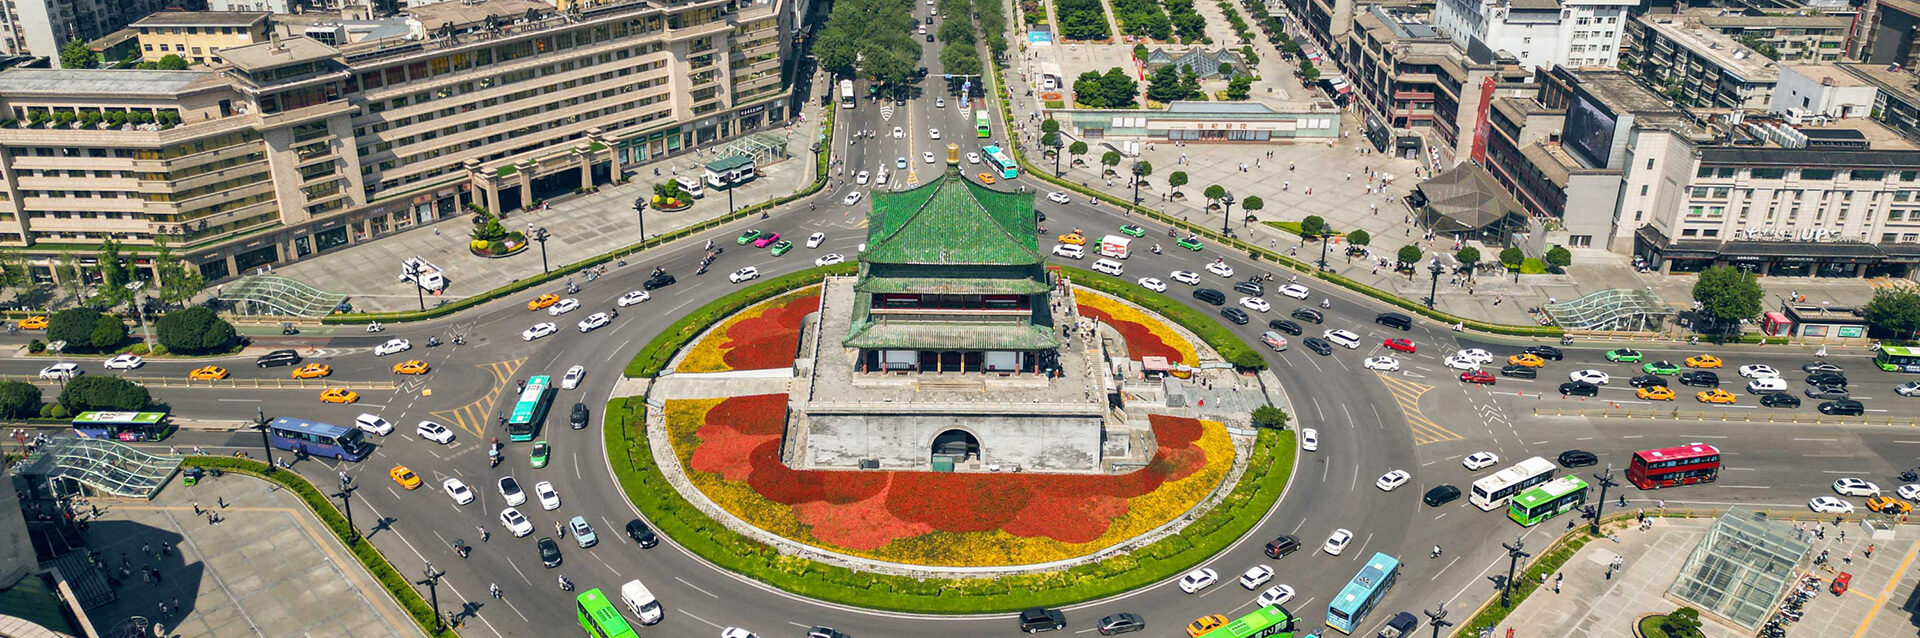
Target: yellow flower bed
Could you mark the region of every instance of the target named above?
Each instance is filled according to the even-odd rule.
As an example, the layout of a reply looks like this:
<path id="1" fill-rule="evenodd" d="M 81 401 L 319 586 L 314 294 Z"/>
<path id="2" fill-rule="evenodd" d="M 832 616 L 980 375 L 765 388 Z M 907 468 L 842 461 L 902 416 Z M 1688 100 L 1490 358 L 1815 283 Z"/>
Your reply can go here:
<path id="1" fill-rule="evenodd" d="M 732 340 L 727 334 L 730 329 L 742 321 L 758 318 L 771 309 L 779 307 L 798 297 L 820 294 L 817 287 L 810 286 L 762 302 L 739 312 L 717 325 L 692 347 L 676 369 L 677 373 L 708 373 L 733 371 L 732 367 L 724 361 L 724 357 L 731 348 Z"/>
<path id="2" fill-rule="evenodd" d="M 1180 359 L 1169 363 L 1192 365 L 1198 364 L 1195 347 L 1164 321 L 1156 316 L 1143 312 L 1136 307 L 1113 298 L 1084 288 L 1076 288 L 1075 299 L 1079 304 L 1104 312 L 1116 321 L 1135 323 L 1145 328 L 1167 346 L 1179 352 Z"/>

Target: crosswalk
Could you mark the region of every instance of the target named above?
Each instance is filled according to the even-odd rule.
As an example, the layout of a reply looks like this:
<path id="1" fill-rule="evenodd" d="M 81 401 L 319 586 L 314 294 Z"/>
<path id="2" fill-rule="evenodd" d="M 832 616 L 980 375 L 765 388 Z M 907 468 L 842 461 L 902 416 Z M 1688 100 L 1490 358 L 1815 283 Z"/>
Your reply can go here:
<path id="1" fill-rule="evenodd" d="M 1464 439 L 1464 437 L 1441 426 L 1425 416 L 1419 408 L 1420 398 L 1426 393 L 1433 390 L 1435 386 L 1404 380 L 1382 372 L 1377 376 L 1394 397 L 1411 429 L 1416 446 Z"/>
<path id="2" fill-rule="evenodd" d="M 479 437 L 484 436 L 503 392 L 512 386 L 513 375 L 526 360 L 526 358 L 476 365 L 493 376 L 494 382 L 485 396 L 469 404 L 448 410 L 435 411 L 431 413 L 440 420 Z"/>

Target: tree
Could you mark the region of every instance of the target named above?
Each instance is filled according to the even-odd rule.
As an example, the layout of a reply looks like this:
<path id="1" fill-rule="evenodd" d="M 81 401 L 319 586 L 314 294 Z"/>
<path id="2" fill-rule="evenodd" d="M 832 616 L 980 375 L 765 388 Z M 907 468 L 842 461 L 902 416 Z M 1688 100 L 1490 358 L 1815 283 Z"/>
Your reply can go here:
<path id="1" fill-rule="evenodd" d="M 159 298 L 166 303 L 184 303 L 205 289 L 205 277 L 200 271 L 174 255 L 164 236 L 155 235 L 156 252 L 154 266 L 158 286 Z"/>
<path id="2" fill-rule="evenodd" d="M 1075 157 L 1089 153 L 1089 145 L 1084 141 L 1076 141 L 1068 146 L 1068 151 L 1070 166 Z"/>
<path id="3" fill-rule="evenodd" d="M 154 325 L 155 334 L 160 344 L 172 352 L 187 354 L 200 354 L 222 350 L 231 344 L 236 334 L 233 326 L 221 319 L 211 310 L 199 305 L 163 315 Z"/>
<path id="4" fill-rule="evenodd" d="M 1101 164 L 1109 169 L 1118 165 L 1122 161 L 1122 157 L 1117 151 L 1106 151 L 1101 158 Z"/>
<path id="5" fill-rule="evenodd" d="M 1551 266 L 1553 271 L 1557 273 L 1561 272 L 1572 263 L 1572 256 L 1571 251 L 1562 246 L 1555 245 L 1546 252 L 1544 256 L 1546 262 Z"/>
<path id="6" fill-rule="evenodd" d="M 1287 412 L 1275 406 L 1266 405 L 1255 408 L 1251 414 L 1251 421 L 1257 427 L 1273 429 L 1285 429 L 1291 418 Z"/>
<path id="7" fill-rule="evenodd" d="M 1150 54 L 1148 47 L 1143 43 L 1137 45 L 1132 49 L 1133 59 L 1137 61 L 1145 61 Z"/>
<path id="8" fill-rule="evenodd" d="M 1155 71 L 1149 79 L 1147 94 L 1150 99 L 1160 102 L 1169 102 L 1190 99 L 1196 91 L 1186 83 L 1179 67 L 1169 64 Z"/>
<path id="9" fill-rule="evenodd" d="M 77 255 L 70 251 L 63 251 L 56 267 L 60 286 L 72 301 L 77 304 L 82 302 L 81 291 L 86 284 L 86 278 L 81 268 L 80 261 Z"/>
<path id="10" fill-rule="evenodd" d="M 76 351 L 85 350 L 91 342 L 91 338 L 94 328 L 104 316 L 99 311 L 89 308 L 71 308 L 56 313 L 50 318 L 47 337 L 49 341 L 67 341 L 70 349 Z"/>
<path id="11" fill-rule="evenodd" d="M 1060 139 L 1058 131 L 1051 131 L 1049 132 L 1044 132 L 1041 141 L 1042 145 L 1049 148 L 1058 146 L 1059 139 Z"/>
<path id="12" fill-rule="evenodd" d="M 1303 83 L 1311 83 L 1317 80 L 1320 74 L 1317 68 L 1307 61 L 1301 59 L 1297 72 Z"/>
<path id="13" fill-rule="evenodd" d="M 1056 120 L 1050 118 L 1042 121 L 1041 125 L 1041 129 L 1043 132 L 1050 133 L 1058 132 L 1061 127 L 1060 123 Z"/>
<path id="14" fill-rule="evenodd" d="M 1109 108 L 1129 108 L 1136 104 L 1139 91 L 1136 81 L 1125 71 L 1117 67 L 1113 67 L 1099 79 Z"/>
<path id="15" fill-rule="evenodd" d="M 86 375 L 68 381 L 59 396 L 58 403 L 73 413 L 97 410 L 126 411 L 143 411 L 151 404 L 151 396 L 146 388 L 119 377 L 108 375 Z"/>
<path id="16" fill-rule="evenodd" d="M 97 266 L 101 275 L 101 281 L 98 286 L 98 299 L 108 307 L 114 306 L 129 300 L 134 293 L 125 287 L 132 279 L 132 274 L 126 259 L 121 256 L 121 245 L 116 241 L 109 239 L 103 242 L 97 254 Z"/>
<path id="17" fill-rule="evenodd" d="M 1189 183 L 1189 176 L 1183 171 L 1174 171 L 1168 177 L 1168 184 L 1173 193 L 1177 194 L 1180 187 Z"/>
<path id="18" fill-rule="evenodd" d="M 1102 81 L 1102 76 L 1096 71 L 1087 71 L 1079 76 L 1073 83 L 1072 88 L 1075 95 L 1075 101 L 1083 105 L 1094 108 L 1104 108 L 1108 106 L 1106 86 Z"/>
<path id="19" fill-rule="evenodd" d="M 1899 336 L 1907 337 L 1920 330 L 1920 294 L 1908 289 L 1894 289 L 1882 288 L 1876 290 L 1874 296 L 1864 309 L 1865 318 L 1871 326 L 1879 330 Z"/>
<path id="20" fill-rule="evenodd" d="M 1237 101 L 1250 99 L 1252 78 L 1246 75 L 1236 75 L 1229 82 L 1226 94 L 1227 99 Z"/>
<path id="21" fill-rule="evenodd" d="M 1244 210 L 1251 214 L 1257 211 L 1264 209 L 1264 200 L 1257 196 L 1248 196 L 1241 203 Z"/>
<path id="22" fill-rule="evenodd" d="M 1210 203 L 1221 200 L 1227 194 L 1225 188 L 1217 184 L 1207 186 L 1202 193 Z"/>
<path id="23" fill-rule="evenodd" d="M 1355 230 L 1346 237 L 1350 248 L 1347 252 L 1350 263 L 1355 252 L 1369 245 L 1371 240 L 1370 233 L 1364 230 Z"/>
<path id="24" fill-rule="evenodd" d="M 1400 248 L 1397 254 L 1397 261 L 1404 266 L 1410 266 L 1418 263 L 1423 254 L 1420 248 L 1415 245 L 1409 244 Z"/>
<path id="25" fill-rule="evenodd" d="M 77 39 L 69 41 L 62 46 L 60 52 L 60 67 L 66 69 L 91 69 L 98 68 L 100 61 L 98 54 L 91 49 L 87 41 Z"/>
<path id="26" fill-rule="evenodd" d="M 1699 274 L 1693 289 L 1693 297 L 1700 305 L 1701 310 L 1715 320 L 1730 321 L 1753 317 L 1760 313 L 1763 291 L 1752 275 L 1732 267 L 1722 266 L 1707 269 Z"/>
<path id="27" fill-rule="evenodd" d="M 1502 250 L 1498 256 L 1499 261 L 1508 269 L 1516 271 L 1520 269 L 1521 265 L 1525 258 L 1524 253 L 1519 247 L 1509 247 Z"/>
<path id="28" fill-rule="evenodd" d="M 1682 607 L 1666 616 L 1660 627 L 1670 638 L 1698 638 L 1703 635 L 1700 629 L 1701 623 L 1696 609 L 1689 607 Z"/>
<path id="29" fill-rule="evenodd" d="M 1317 238 L 1326 231 L 1326 226 L 1324 218 L 1316 215 L 1308 215 L 1301 220 L 1299 231 L 1303 239 L 1308 239 Z"/>
<path id="30" fill-rule="evenodd" d="M 1132 166 L 1131 170 L 1132 174 L 1138 178 L 1144 179 L 1153 173 L 1153 167 L 1150 162 L 1144 161 L 1136 161 Z"/>
<path id="31" fill-rule="evenodd" d="M 157 63 L 156 68 L 160 70 L 168 70 L 172 71 L 187 70 L 189 65 L 186 59 L 179 55 L 175 54 L 169 54 L 162 57 Z"/>
<path id="32" fill-rule="evenodd" d="M 32 280 L 28 265 L 24 257 L 18 250 L 9 248 L 0 248 L 0 294 L 10 291 L 22 295 L 32 287 Z"/>
<path id="33" fill-rule="evenodd" d="M 19 419 L 38 417 L 43 401 L 40 389 L 28 383 L 19 381 L 0 382 L 0 418 Z"/>
<path id="34" fill-rule="evenodd" d="M 94 350 L 105 351 L 117 348 L 128 336 L 126 325 L 118 318 L 111 315 L 101 315 L 90 332 L 88 341 Z"/>
<path id="35" fill-rule="evenodd" d="M 1480 252 L 1476 247 L 1470 246 L 1466 246 L 1455 252 L 1455 259 L 1463 266 L 1470 277 L 1474 271 L 1474 266 L 1479 263 L 1482 257 Z"/>

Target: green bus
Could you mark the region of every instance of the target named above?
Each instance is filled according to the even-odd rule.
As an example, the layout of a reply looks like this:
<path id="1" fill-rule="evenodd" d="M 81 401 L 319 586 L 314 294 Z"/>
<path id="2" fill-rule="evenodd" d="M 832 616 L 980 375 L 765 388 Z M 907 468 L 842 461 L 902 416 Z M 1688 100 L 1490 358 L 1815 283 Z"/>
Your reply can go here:
<path id="1" fill-rule="evenodd" d="M 1877 366 L 1884 371 L 1897 372 L 1920 373 L 1920 348 L 1897 346 L 1881 346 L 1875 356 L 1874 361 Z"/>
<path id="2" fill-rule="evenodd" d="M 975 117 L 977 133 L 977 138 L 987 138 L 991 136 L 990 117 L 984 108 L 975 109 Z"/>
<path id="3" fill-rule="evenodd" d="M 1585 505 L 1589 485 L 1577 476 L 1564 476 L 1525 491 L 1513 497 L 1509 505 L 1509 518 L 1522 525 L 1530 527 L 1550 518 Z"/>
<path id="4" fill-rule="evenodd" d="M 1280 605 L 1271 605 L 1252 612 L 1203 635 L 1206 638 L 1265 638 L 1269 637 L 1290 638 L 1294 636 L 1296 619 Z"/>
<path id="5" fill-rule="evenodd" d="M 510 441 L 521 442 L 530 441 L 534 439 L 544 421 L 551 399 L 550 389 L 551 385 L 550 377 L 543 375 L 531 377 L 526 384 L 510 415 L 507 425 Z"/>
<path id="6" fill-rule="evenodd" d="M 638 635 L 600 589 L 596 588 L 580 594 L 576 599 L 576 612 L 579 625 L 592 638 L 638 638 Z"/>

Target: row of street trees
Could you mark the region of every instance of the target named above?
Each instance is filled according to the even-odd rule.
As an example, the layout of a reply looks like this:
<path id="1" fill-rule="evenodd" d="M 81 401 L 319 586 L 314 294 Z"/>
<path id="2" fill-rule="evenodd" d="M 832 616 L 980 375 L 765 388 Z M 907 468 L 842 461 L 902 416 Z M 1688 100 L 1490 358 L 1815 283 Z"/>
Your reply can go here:
<path id="1" fill-rule="evenodd" d="M 912 12 L 914 3 L 895 0 L 836 0 L 827 23 L 812 48 L 821 69 L 840 77 L 864 76 L 896 87 L 904 86 L 913 79 L 920 65 L 921 45 L 916 39 L 915 29 L 918 23 Z"/>
<path id="2" fill-rule="evenodd" d="M 1764 291 L 1752 273 L 1728 266 L 1709 268 L 1698 274 L 1692 293 L 1703 320 L 1710 324 L 1731 324 L 1736 321 L 1757 319 L 1764 310 Z M 1910 289 L 1884 289 L 1878 289 L 1862 310 L 1863 316 L 1876 335 L 1883 338 L 1914 339 L 1920 331 L 1920 293 Z"/>

